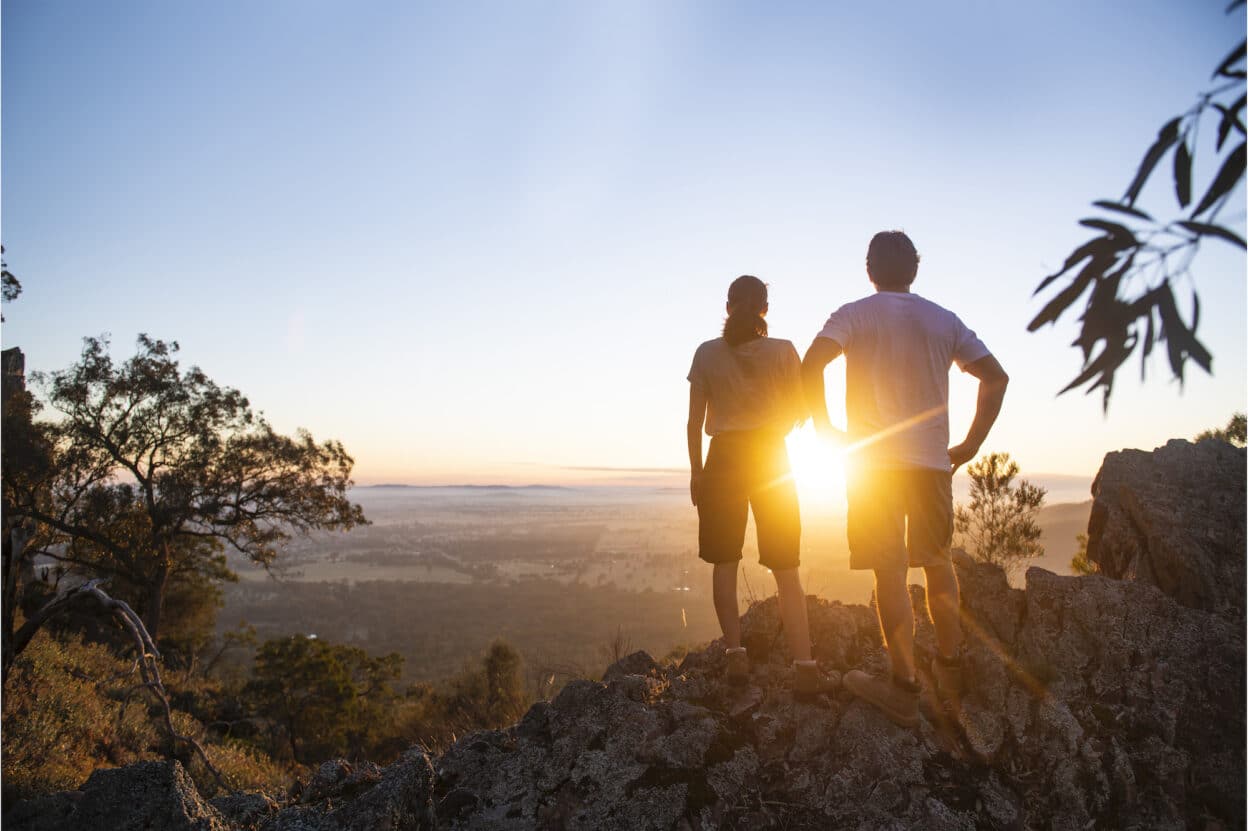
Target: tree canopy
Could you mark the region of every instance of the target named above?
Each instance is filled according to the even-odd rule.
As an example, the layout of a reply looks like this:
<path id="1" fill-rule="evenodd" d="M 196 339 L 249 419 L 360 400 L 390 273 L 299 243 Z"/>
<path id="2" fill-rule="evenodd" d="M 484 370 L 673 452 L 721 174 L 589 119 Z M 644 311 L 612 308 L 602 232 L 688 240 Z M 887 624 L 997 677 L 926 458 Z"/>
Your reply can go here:
<path id="1" fill-rule="evenodd" d="M 316 529 L 347 529 L 366 522 L 362 510 L 346 498 L 353 461 L 338 441 L 317 442 L 303 429 L 294 436 L 279 435 L 239 391 L 219 386 L 198 368 L 182 369 L 177 360 L 178 345 L 139 335 L 137 354 L 119 365 L 110 357 L 106 338 L 86 338 L 80 361 L 63 371 L 34 376 L 48 408 L 61 417 L 34 425 L 50 450 L 50 462 L 39 481 L 25 481 L 19 494 L 15 486 L 12 511 L 47 528 L 52 536 L 41 546 L 44 554 L 92 574 L 114 578 L 130 589 L 152 637 L 158 636 L 164 602 L 172 580 L 211 583 L 232 577 L 224 553 L 229 548 L 268 568 L 291 534 Z M 8 495 L 10 474 L 7 464 L 4 473 Z"/>

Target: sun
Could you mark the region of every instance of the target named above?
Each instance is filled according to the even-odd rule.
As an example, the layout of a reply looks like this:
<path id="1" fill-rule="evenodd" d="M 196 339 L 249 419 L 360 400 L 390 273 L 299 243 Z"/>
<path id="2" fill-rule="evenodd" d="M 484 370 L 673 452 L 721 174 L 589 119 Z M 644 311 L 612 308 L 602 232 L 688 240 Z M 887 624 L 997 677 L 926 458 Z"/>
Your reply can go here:
<path id="1" fill-rule="evenodd" d="M 845 495 L 845 472 L 843 452 L 817 436 L 811 424 L 807 423 L 787 437 L 787 444 L 795 482 L 803 503 L 812 503 L 831 508 L 843 508 Z"/>

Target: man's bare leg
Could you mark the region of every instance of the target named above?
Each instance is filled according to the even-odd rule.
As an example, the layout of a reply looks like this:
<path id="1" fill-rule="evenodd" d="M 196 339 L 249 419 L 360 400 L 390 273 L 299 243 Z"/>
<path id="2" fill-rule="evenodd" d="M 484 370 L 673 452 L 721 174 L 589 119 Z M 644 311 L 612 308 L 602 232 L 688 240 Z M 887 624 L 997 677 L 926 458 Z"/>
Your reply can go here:
<path id="1" fill-rule="evenodd" d="M 803 591 L 799 573 L 797 568 L 772 571 L 777 583 L 779 611 L 792 657 L 796 661 L 811 661 L 811 648 L 806 597 Z"/>
<path id="2" fill-rule="evenodd" d="M 737 583 L 738 561 L 729 563 L 716 563 L 713 567 L 713 599 L 716 612 L 727 648 L 732 649 L 741 647 L 741 633 L 737 591 Z"/>
<path id="3" fill-rule="evenodd" d="M 904 567 L 899 569 L 875 570 L 877 611 L 885 643 L 889 653 L 894 677 L 909 682 L 915 680 L 914 649 L 914 617 L 907 584 L 908 570 Z"/>
<path id="4" fill-rule="evenodd" d="M 951 562 L 945 562 L 939 565 L 925 567 L 928 611 L 932 621 L 940 654 L 947 658 L 956 658 L 963 641 L 963 634 L 960 613 L 959 586 L 956 575 Z"/>

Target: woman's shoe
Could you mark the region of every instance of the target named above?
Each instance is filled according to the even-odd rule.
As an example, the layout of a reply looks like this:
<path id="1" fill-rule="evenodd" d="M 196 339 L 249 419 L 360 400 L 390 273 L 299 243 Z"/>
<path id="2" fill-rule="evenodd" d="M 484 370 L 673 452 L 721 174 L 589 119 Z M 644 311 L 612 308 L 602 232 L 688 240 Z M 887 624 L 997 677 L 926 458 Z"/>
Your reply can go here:
<path id="1" fill-rule="evenodd" d="M 727 681 L 732 684 L 745 684 L 749 678 L 750 668 L 747 651 L 744 647 L 727 649 Z"/>

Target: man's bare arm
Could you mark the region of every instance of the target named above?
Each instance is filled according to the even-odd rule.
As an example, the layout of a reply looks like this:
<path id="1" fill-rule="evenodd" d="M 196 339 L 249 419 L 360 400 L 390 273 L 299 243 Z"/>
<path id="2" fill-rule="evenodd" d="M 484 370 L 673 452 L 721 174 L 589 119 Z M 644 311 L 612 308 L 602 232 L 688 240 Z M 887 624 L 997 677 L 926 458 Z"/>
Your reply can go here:
<path id="1" fill-rule="evenodd" d="M 1005 371 L 995 357 L 989 355 L 965 366 L 964 371 L 977 378 L 979 383 L 975 416 L 964 441 L 948 449 L 952 471 L 974 458 L 999 415 L 1009 379 Z"/>
<path id="2" fill-rule="evenodd" d="M 691 470 L 690 487 L 691 500 L 696 507 L 698 501 L 699 483 L 703 468 L 702 439 L 702 432 L 706 415 L 707 401 L 705 395 L 691 384 L 689 402 L 689 412 L 687 424 L 687 439 L 689 458 Z"/>
<path id="3" fill-rule="evenodd" d="M 827 408 L 824 377 L 825 367 L 842 354 L 841 345 L 835 341 L 825 337 L 816 337 L 803 358 L 801 371 L 803 391 L 812 420 L 817 432 L 822 435 L 831 435 L 843 440 L 845 434 L 832 426 Z"/>

